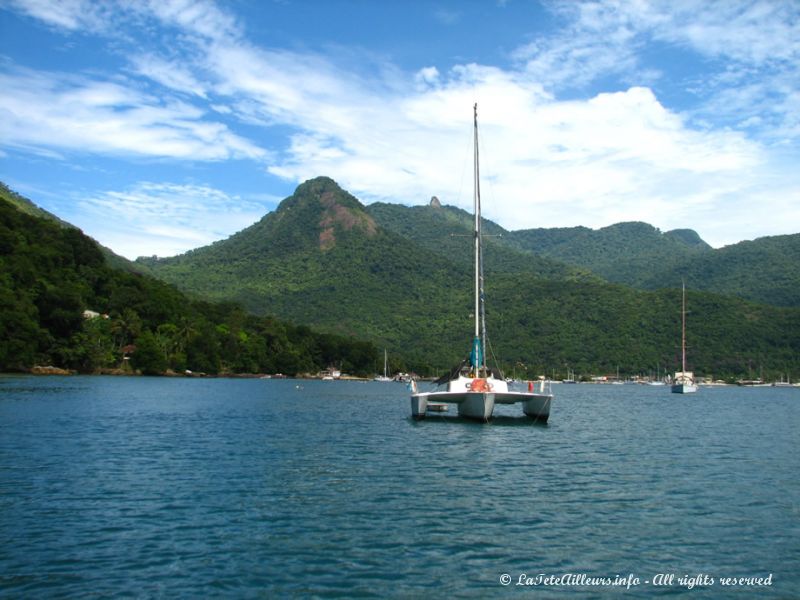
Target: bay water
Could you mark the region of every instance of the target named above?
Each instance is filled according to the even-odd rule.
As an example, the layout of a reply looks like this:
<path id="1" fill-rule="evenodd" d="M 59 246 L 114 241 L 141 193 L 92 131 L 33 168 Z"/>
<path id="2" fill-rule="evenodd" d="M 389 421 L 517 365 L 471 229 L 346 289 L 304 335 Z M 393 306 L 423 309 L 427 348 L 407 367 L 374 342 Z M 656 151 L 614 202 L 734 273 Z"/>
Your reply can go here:
<path id="1" fill-rule="evenodd" d="M 670 388 L 632 385 L 557 385 L 549 425 L 538 425 L 523 417 L 518 406 L 499 406 L 490 425 L 464 421 L 448 413 L 413 422 L 406 386 L 396 383 L 288 380 L 0 376 L 0 596 L 20 598 L 165 597 L 305 598 L 309 597 L 488 598 L 527 595 L 580 598 L 669 596 L 699 598 L 800 597 L 800 388 L 711 387 L 686 396 L 669 393 Z"/>

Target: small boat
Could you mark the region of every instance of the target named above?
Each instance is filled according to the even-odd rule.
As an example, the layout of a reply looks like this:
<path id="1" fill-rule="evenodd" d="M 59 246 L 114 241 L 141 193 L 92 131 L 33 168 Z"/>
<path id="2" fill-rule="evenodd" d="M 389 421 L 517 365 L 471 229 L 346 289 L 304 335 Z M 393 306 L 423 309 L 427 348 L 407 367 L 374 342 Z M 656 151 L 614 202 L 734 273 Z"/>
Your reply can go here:
<path id="1" fill-rule="evenodd" d="M 684 394 L 697 392 L 697 386 L 695 383 L 693 373 L 686 370 L 686 337 L 685 333 L 686 319 L 686 305 L 685 282 L 682 282 L 682 336 L 681 340 L 682 356 L 682 362 L 681 364 L 682 370 L 675 373 L 671 387 L 671 392 Z"/>
<path id="2" fill-rule="evenodd" d="M 474 335 L 469 357 L 435 383 L 446 386 L 445 391 L 419 392 L 414 380 L 411 384 L 411 416 L 416 419 L 424 418 L 429 406 L 445 403 L 456 404 L 459 416 L 486 422 L 492 418 L 495 405 L 520 403 L 524 414 L 540 422 L 547 422 L 553 397 L 542 379 L 538 393 L 534 388 L 533 382 L 528 382 L 528 392 L 510 390 L 508 384 L 499 372 L 489 370 L 486 361 L 486 336 L 481 219 L 477 107 L 475 103 L 474 110 L 474 318 Z"/>
<path id="3" fill-rule="evenodd" d="M 771 387 L 772 384 L 765 382 L 759 378 L 760 379 L 740 380 L 737 381 L 737 385 L 741 386 L 752 387 Z"/>
<path id="4" fill-rule="evenodd" d="M 647 385 L 656 386 L 662 386 L 666 384 L 661 377 L 660 372 L 660 365 L 657 365 L 656 375 L 655 379 L 652 379 L 646 382 Z M 666 372 L 665 375 L 666 378 Z"/>
<path id="5" fill-rule="evenodd" d="M 373 381 L 384 382 L 390 382 L 394 380 L 387 375 L 388 363 L 388 357 L 386 349 L 384 351 L 384 367 L 382 376 L 376 376 Z"/>
<path id="6" fill-rule="evenodd" d="M 772 383 L 773 388 L 774 387 L 793 387 L 793 385 L 790 380 L 790 379 L 787 375 L 787 378 L 785 382 L 784 379 L 783 374 L 781 374 L 781 379 L 778 383 L 778 381 Z"/>

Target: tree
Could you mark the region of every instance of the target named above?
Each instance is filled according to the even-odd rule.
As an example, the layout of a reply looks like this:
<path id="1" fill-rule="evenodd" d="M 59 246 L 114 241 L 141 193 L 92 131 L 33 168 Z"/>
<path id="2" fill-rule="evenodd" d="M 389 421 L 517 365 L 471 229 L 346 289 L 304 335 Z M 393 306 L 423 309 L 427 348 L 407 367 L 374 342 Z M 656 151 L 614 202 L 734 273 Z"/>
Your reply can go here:
<path id="1" fill-rule="evenodd" d="M 167 367 L 167 361 L 156 337 L 150 330 L 146 330 L 136 339 L 136 349 L 131 358 L 132 366 L 146 375 L 154 375 L 163 374 Z"/>

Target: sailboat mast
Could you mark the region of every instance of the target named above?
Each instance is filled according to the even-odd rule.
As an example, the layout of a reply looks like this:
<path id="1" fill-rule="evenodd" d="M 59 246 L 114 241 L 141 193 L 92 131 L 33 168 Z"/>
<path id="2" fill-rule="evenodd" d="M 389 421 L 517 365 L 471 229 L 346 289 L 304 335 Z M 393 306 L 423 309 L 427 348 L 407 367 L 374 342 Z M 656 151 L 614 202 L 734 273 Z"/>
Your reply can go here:
<path id="1" fill-rule="evenodd" d="M 685 300 L 685 280 L 682 280 L 682 372 L 686 373 L 685 354 L 686 345 L 685 332 L 686 311 Z"/>
<path id="2" fill-rule="evenodd" d="M 473 174 L 474 178 L 473 187 L 473 196 L 474 205 L 473 209 L 474 217 L 474 316 L 475 320 L 474 327 L 474 334 L 476 338 L 480 336 L 479 303 L 479 288 L 480 284 L 479 275 L 480 228 L 479 201 L 479 175 L 478 152 L 477 111 L 477 103 L 474 104 L 474 138 L 473 142 L 474 150 L 474 155 Z"/>
<path id="3" fill-rule="evenodd" d="M 483 371 L 482 375 L 485 375 L 486 369 L 485 311 L 484 303 L 482 241 L 481 221 L 480 183 L 478 130 L 477 115 L 477 102 L 474 106 L 474 209 L 475 221 L 474 226 L 475 268 L 475 338 L 479 345 L 479 359 L 475 366 Z"/>

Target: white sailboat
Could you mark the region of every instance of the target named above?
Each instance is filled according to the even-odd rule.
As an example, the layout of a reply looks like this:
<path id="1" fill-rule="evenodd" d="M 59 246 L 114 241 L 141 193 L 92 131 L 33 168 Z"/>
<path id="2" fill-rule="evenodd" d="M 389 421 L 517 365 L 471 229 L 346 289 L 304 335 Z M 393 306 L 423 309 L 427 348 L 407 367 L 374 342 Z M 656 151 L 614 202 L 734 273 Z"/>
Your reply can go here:
<path id="1" fill-rule="evenodd" d="M 506 381 L 499 375 L 489 370 L 486 363 L 486 336 L 480 201 L 480 186 L 477 115 L 477 103 L 474 107 L 474 316 L 474 336 L 469 359 L 436 383 L 447 386 L 445 391 L 419 392 L 412 381 L 411 407 L 412 417 L 419 419 L 424 418 L 428 409 L 437 410 L 443 408 L 446 402 L 456 404 L 459 416 L 485 421 L 492 417 L 495 405 L 521 403 L 524 414 L 540 422 L 547 422 L 553 397 L 544 380 L 540 381 L 538 393 L 531 381 L 528 385 L 528 392 L 510 391 Z"/>
<path id="2" fill-rule="evenodd" d="M 656 386 L 661 386 L 666 385 L 660 374 L 660 365 L 657 364 L 656 378 L 651 380 L 647 382 L 647 385 Z M 666 368 L 665 370 L 665 378 L 666 376 Z"/>
<path id="3" fill-rule="evenodd" d="M 682 356 L 681 371 L 675 372 L 673 382 L 671 386 L 671 392 L 684 394 L 696 392 L 698 388 L 694 380 L 693 372 L 686 371 L 686 336 L 685 332 L 686 326 L 686 309 L 685 282 L 682 282 L 682 339 L 681 343 L 682 351 Z"/>
<path id="4" fill-rule="evenodd" d="M 390 382 L 394 380 L 387 375 L 388 366 L 388 355 L 386 349 L 384 351 L 384 367 L 382 376 L 376 376 L 373 381 L 384 382 Z"/>

